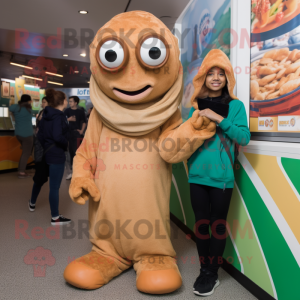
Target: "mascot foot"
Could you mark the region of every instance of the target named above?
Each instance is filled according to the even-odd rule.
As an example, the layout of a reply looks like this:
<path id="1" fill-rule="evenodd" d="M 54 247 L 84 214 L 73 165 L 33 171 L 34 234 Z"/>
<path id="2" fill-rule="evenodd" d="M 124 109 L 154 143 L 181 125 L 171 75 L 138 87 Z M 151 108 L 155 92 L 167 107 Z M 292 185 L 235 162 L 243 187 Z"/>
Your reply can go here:
<path id="1" fill-rule="evenodd" d="M 145 293 L 154 294 L 163 294 L 170 293 L 176 290 L 181 287 L 182 283 L 182 279 L 176 263 L 175 259 L 169 256 L 146 256 L 148 257 L 143 257 L 140 261 L 134 264 L 134 269 L 136 270 L 137 276 L 136 285 L 138 290 Z"/>
<path id="2" fill-rule="evenodd" d="M 95 289 L 99 288 L 110 281 L 110 280 L 118 275 L 122 272 L 114 262 L 114 258 L 110 257 L 105 257 L 101 255 L 94 251 L 91 251 L 90 253 L 79 258 L 69 264 L 66 268 L 64 272 L 64 277 L 67 282 L 72 285 L 79 288 L 84 289 Z"/>

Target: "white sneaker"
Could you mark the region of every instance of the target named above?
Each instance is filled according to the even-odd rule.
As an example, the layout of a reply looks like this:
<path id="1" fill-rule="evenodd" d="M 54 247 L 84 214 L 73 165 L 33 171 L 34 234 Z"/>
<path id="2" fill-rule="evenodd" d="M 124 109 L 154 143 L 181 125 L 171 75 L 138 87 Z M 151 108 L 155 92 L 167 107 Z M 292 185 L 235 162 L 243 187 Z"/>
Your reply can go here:
<path id="1" fill-rule="evenodd" d="M 66 180 L 70 180 L 72 177 L 72 173 L 70 173 L 66 178 Z"/>
<path id="2" fill-rule="evenodd" d="M 32 206 L 31 201 L 30 199 L 28 203 L 29 211 L 34 212 L 35 210 L 35 205 L 33 205 Z"/>

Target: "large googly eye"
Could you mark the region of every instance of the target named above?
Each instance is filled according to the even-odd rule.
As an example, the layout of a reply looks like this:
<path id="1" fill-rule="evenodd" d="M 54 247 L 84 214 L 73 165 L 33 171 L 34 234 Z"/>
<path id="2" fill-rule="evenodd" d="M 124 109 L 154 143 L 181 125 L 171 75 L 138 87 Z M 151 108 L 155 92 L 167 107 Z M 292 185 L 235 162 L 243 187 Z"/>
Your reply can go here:
<path id="1" fill-rule="evenodd" d="M 145 67 L 156 68 L 160 67 L 165 64 L 168 59 L 169 53 L 169 49 L 167 45 L 166 41 L 163 37 L 159 36 L 156 34 L 151 36 L 151 34 L 147 34 L 149 35 L 143 37 L 139 42 L 139 46 L 136 52 L 138 58 L 141 64 L 145 66 Z"/>
<path id="2" fill-rule="evenodd" d="M 99 55 L 100 59 L 105 66 L 109 68 L 115 68 L 119 67 L 122 63 L 124 59 L 124 51 L 122 47 L 118 42 L 114 41 L 111 40 L 104 43 L 100 48 Z"/>
<path id="3" fill-rule="evenodd" d="M 119 39 L 115 37 L 113 38 L 108 38 L 101 42 L 100 43 L 97 48 L 96 53 L 96 57 L 99 64 L 105 69 L 111 71 L 113 70 L 117 70 L 123 67 L 127 61 L 128 57 L 128 51 L 126 46 L 124 42 L 123 42 Z"/>
<path id="4" fill-rule="evenodd" d="M 159 65 L 165 60 L 166 56 L 166 47 L 161 40 L 157 39 L 159 38 L 149 37 L 151 38 L 146 39 L 141 46 L 140 51 L 140 55 L 143 61 L 148 65 L 153 66 L 157 66 Z"/>

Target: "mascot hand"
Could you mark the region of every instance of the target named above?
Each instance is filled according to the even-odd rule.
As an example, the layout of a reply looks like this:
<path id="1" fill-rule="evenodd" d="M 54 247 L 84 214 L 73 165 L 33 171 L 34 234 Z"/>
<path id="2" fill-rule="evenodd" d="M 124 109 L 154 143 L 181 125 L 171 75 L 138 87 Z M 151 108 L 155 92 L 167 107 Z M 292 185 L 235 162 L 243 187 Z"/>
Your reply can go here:
<path id="1" fill-rule="evenodd" d="M 78 178 L 72 178 L 72 180 L 69 189 L 69 193 L 71 198 L 75 203 L 79 204 L 84 205 L 85 203 L 89 198 L 90 197 L 96 202 L 100 201 L 100 192 L 92 179 L 88 178 L 76 177 Z"/>
<path id="2" fill-rule="evenodd" d="M 192 117 L 190 119 L 191 124 L 193 128 L 197 131 L 207 129 L 207 130 L 212 132 L 215 131 L 216 127 L 216 126 L 215 122 L 211 121 L 211 120 L 204 116 L 199 116 L 199 110 L 195 110 L 193 113 Z"/>

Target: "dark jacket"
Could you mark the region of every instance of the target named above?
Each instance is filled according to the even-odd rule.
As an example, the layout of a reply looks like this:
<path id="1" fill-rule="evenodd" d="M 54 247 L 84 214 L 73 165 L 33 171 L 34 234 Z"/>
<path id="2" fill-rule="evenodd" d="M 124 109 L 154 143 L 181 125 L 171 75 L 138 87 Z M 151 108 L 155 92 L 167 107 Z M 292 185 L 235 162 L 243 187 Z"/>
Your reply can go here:
<path id="1" fill-rule="evenodd" d="M 66 159 L 64 151 L 67 151 L 69 135 L 70 135 L 68 123 L 66 117 L 63 112 L 59 110 L 49 106 L 47 106 L 44 111 L 42 120 L 39 123 L 39 130 L 37 136 L 43 147 L 45 152 L 51 145 L 55 144 L 45 155 L 46 162 L 49 164 L 59 164 L 64 163 Z"/>
<path id="2" fill-rule="evenodd" d="M 39 118 L 42 113 L 43 115 L 44 109 L 42 109 L 39 113 L 36 119 L 36 127 L 38 127 L 40 121 Z"/>

